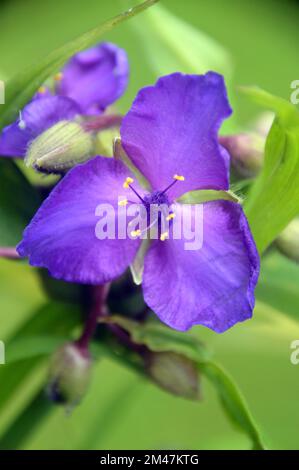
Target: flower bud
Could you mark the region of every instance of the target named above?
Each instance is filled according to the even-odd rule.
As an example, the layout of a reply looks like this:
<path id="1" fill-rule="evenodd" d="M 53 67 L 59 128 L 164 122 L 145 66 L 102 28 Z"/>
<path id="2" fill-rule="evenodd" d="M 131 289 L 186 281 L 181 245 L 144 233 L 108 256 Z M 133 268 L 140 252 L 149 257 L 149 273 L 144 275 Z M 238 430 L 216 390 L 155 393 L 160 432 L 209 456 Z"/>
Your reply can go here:
<path id="1" fill-rule="evenodd" d="M 77 164 L 85 161 L 94 155 L 94 138 L 92 134 L 84 129 L 78 122 L 64 120 L 57 123 L 43 132 L 35 139 L 31 143 L 27 151 L 25 158 L 25 162 L 27 166 L 31 166 L 42 172 L 49 173 L 55 173 L 67 170 Z"/>
<path id="2" fill-rule="evenodd" d="M 89 385 L 91 373 L 91 360 L 88 352 L 82 350 L 74 343 L 67 343 L 55 352 L 50 362 L 49 379 L 47 390 L 48 395 L 51 400 L 57 403 L 73 406 L 79 403 L 85 394 Z"/>
<path id="3" fill-rule="evenodd" d="M 299 262 L 299 218 L 295 218 L 295 219 L 291 221 L 289 225 L 284 229 L 278 237 L 275 242 L 276 246 L 281 253 L 290 259 L 296 262 Z"/>
<path id="4" fill-rule="evenodd" d="M 246 178 L 256 176 L 262 168 L 265 142 L 265 138 L 256 133 L 240 133 L 240 134 L 225 136 L 221 136 L 219 140 L 220 144 L 228 151 L 231 157 L 231 161 L 233 166 L 240 175 Z"/>
<path id="5" fill-rule="evenodd" d="M 158 385 L 167 391 L 175 395 L 194 400 L 199 399 L 199 377 L 198 370 L 195 363 L 188 358 L 173 352 L 158 352 L 160 353 L 149 352 L 146 357 L 145 362 L 147 372 L 151 379 Z"/>

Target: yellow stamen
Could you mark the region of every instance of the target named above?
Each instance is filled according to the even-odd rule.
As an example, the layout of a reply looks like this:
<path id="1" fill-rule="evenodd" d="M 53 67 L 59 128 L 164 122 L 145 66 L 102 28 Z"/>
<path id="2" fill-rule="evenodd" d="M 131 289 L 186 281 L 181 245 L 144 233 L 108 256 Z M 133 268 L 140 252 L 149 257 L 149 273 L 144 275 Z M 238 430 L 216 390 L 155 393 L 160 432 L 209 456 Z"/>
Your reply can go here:
<path id="1" fill-rule="evenodd" d="M 169 221 L 175 218 L 176 214 L 175 216 L 175 213 L 170 213 L 166 218 L 167 221 Z"/>
<path id="2" fill-rule="evenodd" d="M 126 206 L 128 204 L 128 200 L 126 199 L 122 199 L 124 200 L 120 200 L 118 203 L 119 206 Z"/>
<path id="3" fill-rule="evenodd" d="M 141 235 L 141 230 L 139 229 L 132 231 L 131 234 L 132 237 L 136 237 Z"/>
<path id="4" fill-rule="evenodd" d="M 161 242 L 162 241 L 163 241 L 167 240 L 165 239 L 168 238 L 169 234 L 167 231 L 165 232 L 163 232 L 160 237 Z"/>
<path id="5" fill-rule="evenodd" d="M 175 174 L 173 177 L 174 179 L 180 181 L 184 181 L 185 179 L 185 177 L 184 176 Z"/>
<path id="6" fill-rule="evenodd" d="M 46 88 L 43 86 L 42 86 L 38 89 L 38 93 L 41 94 L 45 94 L 46 92 Z"/>
<path id="7" fill-rule="evenodd" d="M 123 185 L 123 187 L 126 189 L 130 187 L 128 186 L 134 182 L 134 179 L 130 177 L 127 177 Z"/>
<path id="8" fill-rule="evenodd" d="M 54 75 L 54 80 L 57 81 L 61 81 L 63 77 L 63 74 L 60 72 Z"/>

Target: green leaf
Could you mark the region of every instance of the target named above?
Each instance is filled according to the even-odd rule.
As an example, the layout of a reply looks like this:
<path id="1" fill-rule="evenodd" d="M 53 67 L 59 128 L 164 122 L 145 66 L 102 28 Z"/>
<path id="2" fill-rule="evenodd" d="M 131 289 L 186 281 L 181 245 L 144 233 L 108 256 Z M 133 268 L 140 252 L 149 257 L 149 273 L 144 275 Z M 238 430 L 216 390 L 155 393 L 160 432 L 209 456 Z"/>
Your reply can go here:
<path id="1" fill-rule="evenodd" d="M 245 209 L 259 252 L 262 253 L 295 216 L 299 213 L 299 113 L 295 106 L 284 100 L 257 88 L 243 88 L 244 92 L 258 103 L 274 111 L 276 116 L 266 142 L 264 166 L 260 174 L 252 186 L 245 204 Z"/>
<path id="2" fill-rule="evenodd" d="M 231 68 L 230 59 L 228 54 L 224 48 L 213 39 L 169 12 L 167 9 L 160 5 L 153 9 L 149 10 L 137 21 L 132 22 L 132 25 L 138 34 L 153 68 L 157 75 L 164 75 L 178 71 L 186 73 L 194 73 L 198 74 L 207 72 L 209 70 L 214 70 L 224 74 L 228 74 Z"/>
<path id="3" fill-rule="evenodd" d="M 79 307 L 67 303 L 51 302 L 40 309 L 34 315 L 10 340 L 6 346 L 6 363 L 10 364 L 16 361 L 27 359 L 39 355 L 43 355 L 51 353 L 65 338 L 64 333 L 73 328 L 80 320 Z"/>
<path id="4" fill-rule="evenodd" d="M 298 289 L 299 265 L 291 262 L 286 258 L 274 251 L 263 259 L 262 267 L 259 281 L 255 292 L 257 300 L 270 307 L 276 311 L 280 315 L 285 316 L 293 320 L 299 324 L 299 293 Z M 278 320 L 272 316 L 271 320 L 271 324 Z M 294 332 L 294 338 L 296 335 L 294 330 Z"/>
<path id="5" fill-rule="evenodd" d="M 0 411 L 4 408 L 8 401 L 12 399 L 16 393 L 21 390 L 22 384 L 40 362 L 43 355 L 50 354 L 66 335 L 78 324 L 80 316 L 79 308 L 71 304 L 63 303 L 56 303 L 52 302 L 37 310 L 32 316 L 6 343 L 6 362 L 5 367 L 0 367 Z M 46 330 L 48 336 L 43 336 Z"/>
<path id="6" fill-rule="evenodd" d="M 0 163 L 0 246 L 15 246 L 21 240 L 23 231 L 37 209 L 41 201 L 38 192 L 31 186 L 22 173 L 17 167 L 12 160 L 1 158 Z"/>
<path id="7" fill-rule="evenodd" d="M 6 355 L 6 361 L 10 364 L 23 360 L 34 358 L 38 356 L 50 355 L 53 352 L 61 345 L 69 339 L 66 337 L 56 336 L 50 335 L 34 335 L 22 338 L 12 341 L 7 350 Z"/>
<path id="8" fill-rule="evenodd" d="M 263 450 L 266 448 L 258 428 L 248 408 L 248 406 L 244 398 L 231 378 L 220 366 L 212 362 L 199 364 L 200 372 L 207 377 L 214 386 L 225 411 L 230 420 L 240 429 L 246 432 L 253 442 L 253 450 Z"/>
<path id="9" fill-rule="evenodd" d="M 185 333 L 181 333 L 164 326 L 160 323 L 152 322 L 141 324 L 129 319 L 117 315 L 108 317 L 102 319 L 102 322 L 110 324 L 116 324 L 128 332 L 135 343 L 147 346 L 151 351 L 160 352 L 171 351 L 185 356 L 197 363 L 200 371 L 214 386 L 226 413 L 230 419 L 238 428 L 249 436 L 253 443 L 254 449 L 265 449 L 265 445 L 255 422 L 241 393 L 228 374 L 214 362 L 210 360 L 210 355 L 201 343 L 194 337 Z"/>
<path id="10" fill-rule="evenodd" d="M 117 325 L 128 332 L 135 343 L 147 346 L 151 351 L 158 352 L 171 351 L 195 361 L 198 365 L 200 372 L 208 378 L 214 386 L 224 408 L 231 421 L 241 429 L 246 432 L 253 442 L 255 449 L 265 449 L 261 436 L 242 395 L 227 373 L 210 359 L 210 355 L 198 339 L 190 335 L 178 332 L 155 322 L 141 324 L 129 319 L 117 315 L 103 318 L 102 323 Z M 18 361 L 22 358 L 37 357 L 51 353 L 53 349 L 65 339 L 56 334 L 51 336 L 44 336 L 40 335 L 20 337 L 17 341 L 12 342 L 8 351 L 9 362 Z M 125 356 L 121 350 L 117 351 L 109 344 L 93 342 L 92 349 L 93 354 L 97 357 L 107 356 L 123 363 L 144 376 L 144 372 L 138 363 L 132 359 L 129 355 Z M 12 434 L 9 430 L 8 436 L 10 440 Z M 22 415 L 19 419 L 23 421 Z"/>
<path id="11" fill-rule="evenodd" d="M 53 409 L 53 405 L 47 398 L 44 390 L 40 390 L 30 403 L 15 420 L 0 439 L 0 450 L 8 450 L 10 449 L 15 450 L 20 448 L 20 444 L 22 444 L 34 431 L 49 414 Z"/>
<path id="12" fill-rule="evenodd" d="M 186 193 L 178 199 L 179 202 L 185 204 L 199 204 L 210 201 L 219 200 L 226 200 L 237 203 L 241 201 L 239 197 L 230 191 L 205 190 L 197 190 Z"/>
<path id="13" fill-rule="evenodd" d="M 147 0 L 142 3 L 115 17 L 105 22 L 55 50 L 37 64 L 31 67 L 11 80 L 6 85 L 6 104 L 0 107 L 0 129 L 6 125 L 13 121 L 18 112 L 31 98 L 42 83 L 52 74 L 58 71 L 61 66 L 74 54 L 88 47 L 93 45 L 106 33 L 116 26 L 140 13 L 147 8 L 155 4 L 158 0 Z"/>
<path id="14" fill-rule="evenodd" d="M 112 315 L 101 319 L 101 322 L 108 324 L 115 324 L 129 332 L 134 343 L 148 346 L 152 351 L 159 352 L 173 351 L 182 354 L 192 360 L 205 362 L 209 358 L 209 354 L 202 344 L 193 336 L 173 330 L 157 322 L 138 323 L 122 316 Z"/>

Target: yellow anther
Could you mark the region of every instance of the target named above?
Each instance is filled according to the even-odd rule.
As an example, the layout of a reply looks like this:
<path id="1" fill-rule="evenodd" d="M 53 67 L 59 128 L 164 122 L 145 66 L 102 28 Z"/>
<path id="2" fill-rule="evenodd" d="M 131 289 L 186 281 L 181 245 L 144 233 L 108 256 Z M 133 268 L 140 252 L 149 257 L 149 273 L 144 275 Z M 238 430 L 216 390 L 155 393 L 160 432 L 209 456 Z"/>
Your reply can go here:
<path id="1" fill-rule="evenodd" d="M 122 199 L 124 200 L 120 200 L 118 203 L 119 206 L 126 206 L 128 204 L 128 200 L 126 199 Z"/>
<path id="2" fill-rule="evenodd" d="M 185 177 L 184 176 L 175 174 L 173 177 L 174 179 L 180 181 L 184 181 L 185 179 Z"/>
<path id="3" fill-rule="evenodd" d="M 141 230 L 139 229 L 132 231 L 131 234 L 132 237 L 137 237 L 141 235 Z"/>
<path id="4" fill-rule="evenodd" d="M 167 232 L 168 231 L 164 232 L 160 235 L 160 239 L 161 241 L 165 241 L 166 239 L 167 237 L 168 239 L 169 233 Z"/>
<path id="5" fill-rule="evenodd" d="M 42 86 L 38 89 L 38 93 L 41 94 L 45 94 L 46 92 L 46 88 L 43 86 Z"/>
<path id="6" fill-rule="evenodd" d="M 57 81 L 61 81 L 63 77 L 63 74 L 60 72 L 54 75 L 54 80 Z"/>
<path id="7" fill-rule="evenodd" d="M 175 216 L 175 213 L 170 213 L 166 218 L 167 221 L 169 221 L 175 218 L 176 214 Z"/>
<path id="8" fill-rule="evenodd" d="M 130 177 L 127 177 L 123 185 L 123 186 L 125 189 L 129 188 L 129 185 L 134 182 L 134 179 Z"/>

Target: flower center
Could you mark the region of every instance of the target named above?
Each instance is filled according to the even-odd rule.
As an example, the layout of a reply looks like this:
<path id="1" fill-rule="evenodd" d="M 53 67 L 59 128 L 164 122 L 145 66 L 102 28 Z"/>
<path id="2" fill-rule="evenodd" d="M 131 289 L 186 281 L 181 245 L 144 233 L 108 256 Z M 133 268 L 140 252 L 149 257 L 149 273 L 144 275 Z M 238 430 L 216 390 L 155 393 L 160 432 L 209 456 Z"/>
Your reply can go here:
<path id="1" fill-rule="evenodd" d="M 150 210 L 150 206 L 153 205 L 162 206 L 160 205 L 165 205 L 169 206 L 170 204 L 167 196 L 165 192 L 163 191 L 155 191 L 153 192 L 148 194 L 143 197 L 143 203 L 147 210 Z"/>
<path id="2" fill-rule="evenodd" d="M 163 230 L 165 220 L 171 224 L 176 214 L 170 211 L 169 210 L 170 204 L 167 193 L 170 188 L 179 181 L 184 181 L 184 176 L 176 175 L 173 176 L 174 181 L 166 187 L 163 191 L 157 190 L 142 196 L 140 195 L 132 185 L 134 181 L 132 177 L 127 177 L 123 185 L 125 189 L 130 188 L 138 198 L 146 209 L 147 217 L 147 226 L 145 230 L 147 230 L 156 224 L 160 240 L 164 241 L 169 235 L 168 230 Z M 131 235 L 135 237 L 139 236 L 144 232 L 139 229 L 131 232 Z M 129 201 L 126 199 L 119 201 L 119 206 L 125 206 Z"/>

